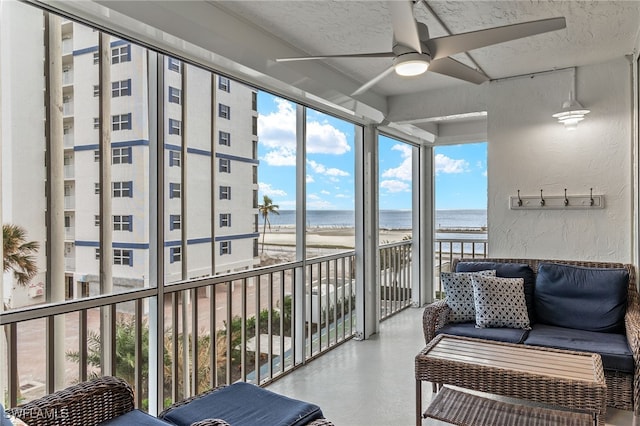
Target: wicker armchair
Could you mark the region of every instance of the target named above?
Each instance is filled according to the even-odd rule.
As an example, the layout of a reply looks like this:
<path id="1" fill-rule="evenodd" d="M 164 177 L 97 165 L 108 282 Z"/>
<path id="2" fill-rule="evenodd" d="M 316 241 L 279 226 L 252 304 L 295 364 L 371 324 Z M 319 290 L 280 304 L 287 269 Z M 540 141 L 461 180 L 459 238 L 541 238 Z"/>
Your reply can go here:
<path id="1" fill-rule="evenodd" d="M 89 426 L 98 424 L 134 410 L 134 399 L 133 392 L 128 383 L 118 377 L 106 376 L 89 381 L 79 383 L 20 406 L 5 410 L 10 414 L 22 420 L 30 426 L 52 426 L 75 425 Z"/>
<path id="2" fill-rule="evenodd" d="M 162 419 L 173 410 L 183 406 L 197 399 L 204 397 L 225 387 L 226 386 L 220 386 L 199 394 L 173 404 L 158 415 L 159 418 Z M 227 424 L 224 420 L 216 419 L 207 419 L 190 424 L 192 426 L 226 426 Z M 333 423 L 326 419 L 317 419 L 306 424 L 305 426 L 334 426 Z"/>
<path id="3" fill-rule="evenodd" d="M 605 370 L 605 378 L 607 386 L 607 405 L 611 407 L 626 410 L 633 410 L 636 416 L 640 416 L 640 300 L 638 295 L 635 266 L 628 264 L 605 262 L 576 261 L 529 259 L 492 258 L 481 259 L 476 258 L 472 259 L 454 259 L 450 269 L 455 272 L 458 261 L 513 263 L 528 264 L 537 276 L 538 265 L 545 262 L 558 263 L 586 267 L 611 268 L 626 268 L 629 273 L 629 280 L 627 310 L 625 316 L 625 330 L 628 343 L 634 358 L 634 374 L 625 374 L 617 371 Z M 435 336 L 439 329 L 448 323 L 450 309 L 444 300 L 439 300 L 427 306 L 423 314 L 423 331 L 426 344 L 430 342 Z"/>

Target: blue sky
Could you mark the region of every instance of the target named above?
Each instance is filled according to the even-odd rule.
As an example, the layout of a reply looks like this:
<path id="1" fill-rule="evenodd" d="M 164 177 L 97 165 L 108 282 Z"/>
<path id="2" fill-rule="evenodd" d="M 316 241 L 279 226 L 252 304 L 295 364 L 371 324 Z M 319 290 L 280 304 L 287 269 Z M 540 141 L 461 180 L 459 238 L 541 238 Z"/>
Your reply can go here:
<path id="1" fill-rule="evenodd" d="M 355 125 L 307 108 L 307 205 L 309 210 L 352 210 L 354 205 L 354 143 Z M 259 201 L 266 193 L 281 210 L 295 209 L 295 145 L 295 104 L 264 92 L 258 93 L 259 170 Z M 436 209 L 486 209 L 486 143 L 437 147 L 435 151 L 436 179 Z M 408 145 L 382 136 L 379 147 L 380 209 L 411 209 L 411 150 Z"/>

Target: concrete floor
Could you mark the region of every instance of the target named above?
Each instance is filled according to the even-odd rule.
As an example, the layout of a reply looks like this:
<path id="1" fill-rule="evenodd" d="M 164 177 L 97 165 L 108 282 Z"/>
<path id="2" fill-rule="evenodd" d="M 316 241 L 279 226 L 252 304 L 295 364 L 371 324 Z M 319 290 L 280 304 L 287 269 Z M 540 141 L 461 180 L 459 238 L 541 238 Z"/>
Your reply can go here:
<path id="1" fill-rule="evenodd" d="M 415 402 L 414 357 L 425 345 L 421 327 L 422 309 L 410 308 L 382 323 L 378 334 L 365 341 L 349 341 L 270 385 L 267 389 L 295 398 L 315 403 L 321 407 L 325 416 L 337 426 L 415 426 Z M 633 417 L 630 411 L 608 409 L 606 424 L 612 426 L 631 426 Z M 425 383 L 423 387 L 424 407 L 432 397 L 430 384 Z M 423 425 L 446 425 L 432 420 L 424 420 Z"/>

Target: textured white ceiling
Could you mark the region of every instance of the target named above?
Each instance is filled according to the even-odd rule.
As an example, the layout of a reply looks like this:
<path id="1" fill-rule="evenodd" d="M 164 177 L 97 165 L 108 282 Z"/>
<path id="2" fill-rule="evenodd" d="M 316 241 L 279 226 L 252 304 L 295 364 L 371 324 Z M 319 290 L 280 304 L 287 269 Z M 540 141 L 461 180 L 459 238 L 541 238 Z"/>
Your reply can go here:
<path id="1" fill-rule="evenodd" d="M 453 34 L 540 19 L 564 16 L 567 22 L 566 29 L 475 50 L 469 53 L 479 66 L 493 79 L 606 61 L 632 52 L 638 35 L 640 19 L 640 1 L 538 1 L 429 1 L 428 5 Z M 391 50 L 392 30 L 387 1 L 326 1 L 215 1 L 215 5 L 262 29 L 299 50 L 301 54 L 321 55 L 378 52 Z M 404 79 L 392 73 L 371 89 L 384 96 L 403 94 L 468 83 L 434 73 L 429 73 L 414 79 Z M 329 65 L 363 84 L 391 65 L 391 59 L 336 59 L 324 61 Z M 449 35 L 423 3 L 419 2 L 414 7 L 414 14 L 418 21 L 427 24 L 431 38 Z M 473 67 L 469 58 L 462 53 L 453 57 Z M 294 63 L 288 65 L 295 69 L 299 65 Z"/>

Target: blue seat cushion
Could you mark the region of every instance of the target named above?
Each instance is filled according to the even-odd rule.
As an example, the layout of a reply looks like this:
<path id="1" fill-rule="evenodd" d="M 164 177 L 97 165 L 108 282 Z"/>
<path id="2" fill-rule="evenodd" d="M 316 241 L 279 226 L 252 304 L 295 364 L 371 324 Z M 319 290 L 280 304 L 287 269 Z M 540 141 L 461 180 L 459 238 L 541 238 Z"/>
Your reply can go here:
<path id="1" fill-rule="evenodd" d="M 467 323 L 450 323 L 437 330 L 436 334 L 447 334 L 459 336 L 476 338 L 503 342 L 512 343 L 522 343 L 525 339 L 527 334 L 527 330 L 512 328 L 477 328 L 474 321 Z"/>
<path id="2" fill-rule="evenodd" d="M 611 370 L 630 374 L 634 374 L 634 360 L 625 335 L 614 333 L 603 333 L 559 327 L 540 324 L 535 324 L 523 344 L 528 345 L 550 347 L 554 348 L 596 353 L 601 355 L 604 370 Z"/>
<path id="3" fill-rule="evenodd" d="M 169 424 L 142 411 L 135 409 L 124 414 L 107 421 L 100 424 L 112 426 L 117 425 L 130 426 L 128 425 L 144 426 L 148 426 L 161 425 L 166 426 Z"/>
<path id="4" fill-rule="evenodd" d="M 12 426 L 12 423 L 9 418 L 7 413 L 5 412 L 4 408 L 1 403 L 0 406 L 0 426 Z"/>
<path id="5" fill-rule="evenodd" d="M 623 268 L 595 268 L 549 263 L 541 263 L 538 268 L 538 272 L 535 291 L 535 308 L 538 320 L 544 324 L 596 332 L 624 332 L 624 318 L 626 310 L 629 281 L 629 272 Z"/>
<path id="6" fill-rule="evenodd" d="M 475 272 L 485 270 L 496 270 L 496 277 L 509 278 L 524 278 L 524 286 L 525 300 L 530 323 L 533 324 L 536 319 L 536 314 L 534 306 L 534 293 L 536 281 L 536 276 L 530 266 L 526 264 L 493 262 L 471 261 L 466 261 L 457 263 L 456 272 Z"/>
<path id="7" fill-rule="evenodd" d="M 242 382 L 238 382 L 231 385 L 196 399 L 165 414 L 162 419 L 176 425 L 185 426 L 197 421 L 209 418 L 216 418 L 224 420 L 234 426 L 302 426 L 314 420 L 324 418 L 321 410 L 317 405 L 286 397 L 259 387 L 255 385 Z"/>

